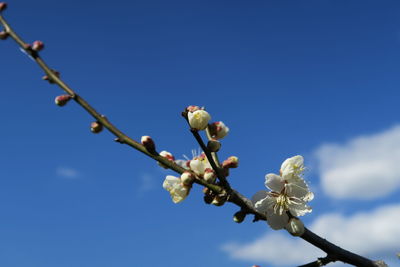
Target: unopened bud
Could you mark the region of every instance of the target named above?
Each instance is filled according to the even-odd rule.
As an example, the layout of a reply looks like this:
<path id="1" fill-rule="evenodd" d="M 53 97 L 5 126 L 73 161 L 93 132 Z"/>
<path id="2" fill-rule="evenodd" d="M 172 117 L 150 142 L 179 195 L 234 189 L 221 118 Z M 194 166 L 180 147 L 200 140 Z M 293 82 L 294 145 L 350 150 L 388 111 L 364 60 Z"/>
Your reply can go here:
<path id="1" fill-rule="evenodd" d="M 220 206 L 224 205 L 227 199 L 225 196 L 217 196 L 219 195 L 215 196 L 211 203 L 212 204 L 216 206 Z"/>
<path id="2" fill-rule="evenodd" d="M 200 130 L 204 130 L 208 125 L 208 123 L 211 118 L 211 117 L 207 111 L 203 110 L 197 110 L 193 112 L 190 112 L 187 114 L 189 123 L 191 128 L 193 129 Z"/>
<path id="3" fill-rule="evenodd" d="M 155 151 L 155 144 L 153 140 L 150 136 L 142 136 L 141 138 L 141 142 L 142 144 L 148 151 L 153 152 Z"/>
<path id="4" fill-rule="evenodd" d="M 207 148 L 212 152 L 218 152 L 221 146 L 221 143 L 217 140 L 211 139 L 213 140 L 209 140 L 207 144 Z"/>
<path id="5" fill-rule="evenodd" d="M 209 125 L 209 128 L 211 136 L 216 139 L 221 139 L 225 137 L 228 133 L 229 132 L 229 128 L 221 121 L 217 122 L 215 122 Z"/>
<path id="6" fill-rule="evenodd" d="M 170 152 L 166 151 L 162 151 L 158 154 L 161 156 L 169 160 L 170 161 L 175 161 L 175 158 L 174 157 Z M 159 166 L 163 167 L 163 168 L 167 169 L 169 168 L 165 165 L 159 162 L 157 162 Z"/>
<path id="7" fill-rule="evenodd" d="M 103 130 L 103 126 L 100 122 L 96 121 L 97 122 L 92 122 L 90 126 L 91 128 L 91 132 L 95 133 L 99 133 Z"/>
<path id="8" fill-rule="evenodd" d="M 166 151 L 162 151 L 158 154 L 161 156 L 166 158 L 170 161 L 174 161 L 175 159 L 174 157 L 170 152 Z"/>
<path id="9" fill-rule="evenodd" d="M 239 163 L 238 157 L 234 156 L 232 156 L 230 157 L 222 163 L 222 167 L 225 168 L 236 168 L 238 167 L 238 163 Z"/>
<path id="10" fill-rule="evenodd" d="M 4 2 L 0 2 L 0 12 L 4 11 L 4 9 L 5 11 L 7 7 L 7 3 Z"/>
<path id="11" fill-rule="evenodd" d="M 67 104 L 67 103 L 71 98 L 71 96 L 69 95 L 60 95 L 55 98 L 55 104 L 59 106 L 63 106 Z"/>
<path id="12" fill-rule="evenodd" d="M 236 223 L 242 223 L 244 220 L 246 216 L 246 213 L 243 211 L 239 211 L 235 213 L 233 219 Z"/>
<path id="13" fill-rule="evenodd" d="M 291 235 L 295 236 L 299 236 L 303 235 L 304 231 L 305 231 L 303 222 L 299 219 L 295 218 L 291 218 L 288 223 L 285 227 L 286 229 Z"/>
<path id="14" fill-rule="evenodd" d="M 43 80 L 50 81 L 48 82 L 52 84 L 54 83 L 53 79 L 52 79 L 47 75 L 46 75 L 42 77 Z M 54 75 L 59 78 L 60 76 L 60 72 L 59 72 L 55 70 L 51 70 Z"/>
<path id="15" fill-rule="evenodd" d="M 44 47 L 44 43 L 41 41 L 35 41 L 32 45 L 32 50 L 37 51 L 35 52 L 41 51 Z"/>
<path id="16" fill-rule="evenodd" d="M 184 172 L 181 176 L 181 180 L 183 184 L 183 185 L 187 186 L 191 186 L 193 184 L 194 178 L 192 174 L 188 172 Z"/>
<path id="17" fill-rule="evenodd" d="M 213 169 L 207 168 L 206 168 L 203 176 L 204 180 L 209 183 L 214 183 L 216 178 L 216 175 Z"/>
<path id="18" fill-rule="evenodd" d="M 4 31 L 1 31 L 0 34 L 0 40 L 6 40 L 7 39 L 9 35 L 8 32 Z"/>
<path id="19" fill-rule="evenodd" d="M 213 196 L 206 194 L 203 199 L 206 204 L 211 204 L 212 203 L 214 198 L 213 197 Z"/>

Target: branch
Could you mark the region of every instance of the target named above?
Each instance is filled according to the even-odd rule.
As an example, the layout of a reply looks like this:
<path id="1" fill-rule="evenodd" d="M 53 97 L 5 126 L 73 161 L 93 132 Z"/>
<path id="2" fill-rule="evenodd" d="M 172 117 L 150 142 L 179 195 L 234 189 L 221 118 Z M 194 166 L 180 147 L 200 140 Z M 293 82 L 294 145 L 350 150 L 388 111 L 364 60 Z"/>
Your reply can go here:
<path id="1" fill-rule="evenodd" d="M 4 28 L 4 32 L 0 32 L 1 39 L 5 39 L 8 35 L 33 59 L 46 74 L 49 80 L 60 87 L 64 91 L 79 105 L 85 110 L 111 133 L 116 136 L 115 140 L 122 144 L 125 144 L 139 151 L 149 157 L 159 162 L 178 173 L 181 174 L 188 171 L 175 163 L 161 156 L 155 151 L 148 151 L 146 147 L 129 137 L 116 127 L 103 115 L 98 112 L 87 102 L 65 83 L 61 80 L 55 71 L 51 69 L 39 55 L 39 51 L 32 48 L 32 46 L 24 42 L 14 31 L 3 17 L 1 13 L 5 8 L 5 3 L 0 3 L 0 22 Z M 211 184 L 199 178 L 193 173 L 196 178 L 195 183 L 202 185 L 217 193 L 228 192 L 228 201 L 237 205 L 246 213 L 255 215 L 256 220 L 267 220 L 265 214 L 258 212 L 254 207 L 251 201 L 232 188 L 227 181 L 225 176 L 221 171 L 216 155 L 214 155 L 208 150 L 197 131 L 192 131 L 193 134 L 205 153 L 211 165 L 215 171 L 220 181 L 220 185 Z M 345 250 L 331 243 L 305 228 L 305 233 L 299 237 L 326 252 L 329 258 L 358 266 L 369 267 L 376 267 L 373 261 Z"/>
<path id="2" fill-rule="evenodd" d="M 318 258 L 318 260 L 310 263 L 299 266 L 297 267 L 318 267 L 326 265 L 330 263 L 330 262 L 334 262 L 336 260 L 329 258 L 331 257 L 327 256 L 324 258 Z"/>

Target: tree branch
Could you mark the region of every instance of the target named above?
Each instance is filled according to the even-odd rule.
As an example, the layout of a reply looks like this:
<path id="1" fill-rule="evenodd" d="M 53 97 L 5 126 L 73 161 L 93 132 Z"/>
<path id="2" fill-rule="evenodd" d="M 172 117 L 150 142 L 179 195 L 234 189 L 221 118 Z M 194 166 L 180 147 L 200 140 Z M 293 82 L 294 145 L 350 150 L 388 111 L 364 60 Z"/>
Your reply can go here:
<path id="1" fill-rule="evenodd" d="M 78 104 L 115 136 L 117 141 L 127 145 L 139 151 L 149 157 L 161 163 L 171 169 L 180 174 L 184 172 L 189 171 L 161 156 L 155 151 L 149 151 L 141 144 L 129 137 L 116 127 L 103 115 L 98 112 L 64 82 L 57 75 L 42 59 L 39 55 L 38 51 L 35 51 L 20 38 L 0 14 L 0 22 L 3 26 L 5 31 L 27 54 L 31 56 L 52 82 L 56 84 L 70 96 Z M 229 195 L 228 201 L 235 204 L 247 213 L 256 215 L 257 220 L 266 220 L 266 216 L 255 209 L 251 201 L 232 188 L 230 186 L 218 165 L 219 163 L 215 162 L 212 153 L 207 149 L 198 132 L 192 132 L 196 139 L 199 143 L 206 155 L 211 165 L 215 171 L 222 185 L 211 184 L 199 178 L 195 179 L 195 183 L 202 185 L 217 193 L 227 192 Z M 372 261 L 363 257 L 340 248 L 315 234 L 309 230 L 305 228 L 305 231 L 301 238 L 315 246 L 326 252 L 330 258 L 357 266 L 368 267 L 377 267 Z"/>

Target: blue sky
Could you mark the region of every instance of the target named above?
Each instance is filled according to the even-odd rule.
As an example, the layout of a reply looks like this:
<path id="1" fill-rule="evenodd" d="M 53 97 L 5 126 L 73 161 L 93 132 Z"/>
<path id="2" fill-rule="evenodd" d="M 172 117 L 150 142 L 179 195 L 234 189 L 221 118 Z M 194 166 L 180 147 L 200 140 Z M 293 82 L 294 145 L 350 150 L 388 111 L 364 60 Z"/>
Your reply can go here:
<path id="1" fill-rule="evenodd" d="M 223 120 L 232 130 L 224 140 L 220 157 L 239 156 L 241 167 L 231 172 L 230 181 L 233 186 L 248 197 L 264 188 L 264 174 L 278 171 L 283 160 L 297 154 L 304 155 L 308 169 L 306 176 L 316 195 L 311 203 L 315 211 L 303 219 L 315 231 L 355 251 L 396 264 L 395 254 L 400 248 L 394 237 L 400 235 L 399 228 L 392 223 L 399 219 L 400 170 L 397 163 L 400 156 L 399 104 L 400 34 L 399 1 L 304 0 L 300 1 L 87 1 L 11 1 L 5 17 L 26 41 L 43 40 L 47 46 L 42 55 L 53 68 L 57 69 L 68 84 L 131 137 L 139 140 L 142 135 L 152 135 L 159 150 L 168 150 L 178 158 L 198 147 L 179 113 L 189 104 L 205 106 L 214 120 Z M 232 222 L 232 215 L 238 210 L 232 205 L 217 207 L 203 205 L 201 188 L 195 188 L 183 203 L 175 206 L 161 185 L 164 178 L 169 172 L 130 148 L 114 143 L 109 133 L 94 135 L 88 130 L 92 119 L 74 102 L 63 108 L 55 106 L 53 100 L 62 91 L 40 80 L 43 72 L 10 41 L 0 41 L 0 54 L 2 130 L 0 136 L 0 265 L 10 267 L 53 267 L 204 266 L 294 266 L 325 255 L 282 232 L 275 232 L 263 223 L 251 223 L 251 218 L 239 225 Z"/>

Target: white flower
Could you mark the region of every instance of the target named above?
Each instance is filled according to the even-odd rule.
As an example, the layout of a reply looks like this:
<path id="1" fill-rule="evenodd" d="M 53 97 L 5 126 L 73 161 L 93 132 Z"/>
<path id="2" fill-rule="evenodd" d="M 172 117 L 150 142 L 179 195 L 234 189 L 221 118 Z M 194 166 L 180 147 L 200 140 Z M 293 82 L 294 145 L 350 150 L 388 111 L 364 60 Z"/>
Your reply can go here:
<path id="1" fill-rule="evenodd" d="M 212 169 L 211 166 L 204 153 L 203 153 L 199 156 L 197 156 L 192 159 L 189 164 L 190 169 L 199 176 L 202 177 L 205 173 L 207 168 L 208 169 Z"/>
<path id="2" fill-rule="evenodd" d="M 169 175 L 168 175 L 164 181 L 163 184 L 163 188 L 167 190 L 170 194 L 173 202 L 178 203 L 184 200 L 188 195 L 190 191 L 190 187 L 184 185 L 181 180 L 180 178 Z"/>
<path id="3" fill-rule="evenodd" d="M 191 128 L 199 130 L 203 130 L 207 127 L 208 123 L 211 118 L 211 117 L 207 111 L 203 110 L 197 110 L 193 112 L 188 112 L 188 120 L 191 127 Z"/>
<path id="4" fill-rule="evenodd" d="M 284 228 L 288 224 L 289 220 L 288 211 L 294 216 L 302 216 L 312 211 L 311 207 L 307 206 L 307 202 L 313 199 L 313 196 L 304 180 L 299 176 L 304 168 L 303 163 L 303 158 L 300 156 L 296 156 L 285 161 L 281 169 L 281 176 L 274 174 L 267 174 L 265 185 L 271 190 L 270 192 L 262 191 L 259 192 L 252 198 L 255 203 L 255 207 L 258 211 L 266 214 L 268 224 L 275 230 Z"/>
<path id="5" fill-rule="evenodd" d="M 280 171 L 281 176 L 286 179 L 296 178 L 300 176 L 304 171 L 305 170 L 304 163 L 304 158 L 300 155 L 298 155 L 287 159 L 282 163 Z"/>

